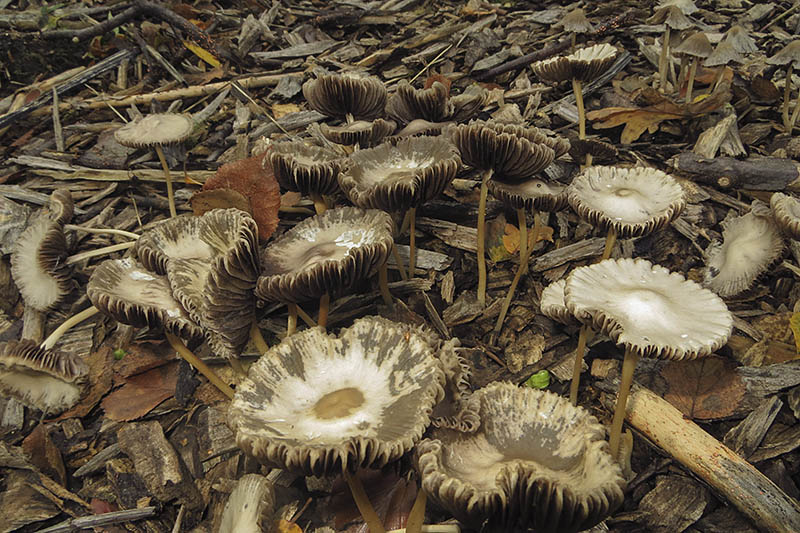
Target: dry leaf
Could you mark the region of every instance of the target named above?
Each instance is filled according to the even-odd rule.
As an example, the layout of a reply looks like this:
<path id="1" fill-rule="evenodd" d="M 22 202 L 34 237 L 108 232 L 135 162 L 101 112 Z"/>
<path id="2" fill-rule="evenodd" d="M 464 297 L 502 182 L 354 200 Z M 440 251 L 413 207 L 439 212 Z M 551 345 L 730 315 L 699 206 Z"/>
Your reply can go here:
<path id="1" fill-rule="evenodd" d="M 221 64 L 217 58 L 213 54 L 206 50 L 202 47 L 192 42 L 187 40 L 183 40 L 184 46 L 202 60 L 211 66 L 216 68 L 221 66 Z"/>
<path id="2" fill-rule="evenodd" d="M 45 424 L 39 424 L 34 429 L 22 442 L 22 448 L 32 464 L 36 466 L 40 471 L 63 486 L 66 485 L 66 474 L 64 464 L 59 450 L 50 437 Z"/>
<path id="3" fill-rule="evenodd" d="M 302 533 L 302 530 L 296 523 L 287 521 L 283 519 L 279 519 L 277 526 L 278 533 Z"/>
<path id="4" fill-rule="evenodd" d="M 737 365 L 729 360 L 716 355 L 688 361 L 674 361 L 664 365 L 660 373 L 666 383 L 667 389 L 664 398 L 684 413 L 687 418 L 702 420 L 713 420 L 727 417 L 735 413 L 745 394 L 745 384 L 735 369 Z"/>
<path id="5" fill-rule="evenodd" d="M 789 322 L 791 330 L 793 334 L 796 349 L 798 354 L 800 354 L 800 313 L 793 313 L 791 317 Z"/>
<path id="6" fill-rule="evenodd" d="M 130 377 L 124 385 L 106 397 L 101 404 L 108 418 L 115 421 L 129 421 L 142 417 L 162 402 L 174 394 L 178 375 L 178 362 L 173 362 L 137 375 Z"/>
<path id="7" fill-rule="evenodd" d="M 274 103 L 271 107 L 274 118 L 278 119 L 288 114 L 293 113 L 300 111 L 299 105 L 291 103 L 284 104 L 278 103 Z"/>
<path id="8" fill-rule="evenodd" d="M 190 203 L 195 216 L 200 216 L 213 209 L 222 208 L 236 208 L 249 213 L 251 212 L 250 203 L 244 195 L 236 190 L 224 188 L 199 191 L 190 198 Z"/>
<path id="9" fill-rule="evenodd" d="M 511 224 L 506 224 L 505 233 L 503 236 L 503 243 L 509 254 L 513 254 L 517 252 L 519 248 L 520 231 L 518 227 Z M 544 225 L 539 227 L 539 233 L 536 239 L 536 242 L 546 241 L 553 242 L 554 228 Z M 534 240 L 533 228 L 529 227 L 527 230 L 528 245 L 530 250 L 535 244 L 533 241 Z"/>
<path id="10" fill-rule="evenodd" d="M 508 260 L 513 256 L 507 250 L 505 246 L 504 241 L 506 222 L 505 217 L 502 215 L 494 219 L 486 222 L 485 229 L 485 247 L 487 259 L 495 263 Z"/>

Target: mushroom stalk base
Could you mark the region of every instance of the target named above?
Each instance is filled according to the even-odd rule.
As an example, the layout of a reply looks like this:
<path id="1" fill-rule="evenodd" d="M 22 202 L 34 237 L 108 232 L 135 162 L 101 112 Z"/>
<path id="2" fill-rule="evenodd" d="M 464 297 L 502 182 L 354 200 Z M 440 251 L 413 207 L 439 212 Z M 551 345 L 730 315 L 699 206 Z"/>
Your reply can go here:
<path id="1" fill-rule="evenodd" d="M 167 189 L 170 217 L 176 217 L 177 215 L 175 204 L 171 175 L 167 164 L 162 147 L 159 145 L 155 145 L 154 147 L 164 171 Z"/>
<path id="2" fill-rule="evenodd" d="M 359 479 L 345 469 L 343 475 L 349 487 L 354 500 L 368 528 L 371 533 L 387 533 L 379 517 L 375 511 L 366 493 L 362 484 Z"/>
<path id="3" fill-rule="evenodd" d="M 413 278 L 415 274 L 415 263 L 416 255 L 415 257 L 416 247 L 415 228 L 416 212 L 416 208 L 409 208 L 408 212 L 409 224 L 409 259 L 408 270 L 409 278 Z"/>
<path id="4" fill-rule="evenodd" d="M 385 262 L 379 269 L 379 283 L 380 291 L 384 301 L 384 304 L 389 307 L 393 307 L 393 301 L 388 285 L 388 268 Z"/>
<path id="5" fill-rule="evenodd" d="M 607 236 L 603 253 L 601 257 L 601 261 L 605 260 L 610 258 L 613 248 L 617 238 L 617 231 L 612 226 L 608 230 Z"/>
<path id="6" fill-rule="evenodd" d="M 293 303 L 289 303 L 287 306 L 288 310 L 287 329 L 285 337 L 291 336 L 296 330 L 298 314 L 297 310 L 298 308 L 297 304 Z"/>
<path id="7" fill-rule="evenodd" d="M 526 212 L 524 208 L 517 210 L 519 229 L 519 242 L 520 262 L 507 294 L 505 298 L 492 335 L 492 344 L 500 332 L 512 300 L 519 282 L 523 274 L 527 273 L 528 262 L 531 251 L 528 246 Z M 538 213 L 534 213 L 534 227 L 532 236 L 533 242 L 531 248 L 535 245 L 538 238 L 540 225 Z"/>
<path id="8" fill-rule="evenodd" d="M 234 391 L 204 362 L 200 359 L 184 344 L 182 340 L 169 332 L 165 332 L 165 336 L 172 347 L 185 361 L 194 367 L 210 381 L 215 386 L 230 399 L 233 399 Z"/>
<path id="9" fill-rule="evenodd" d="M 319 306 L 319 310 L 317 324 L 320 327 L 324 329 L 326 328 L 328 318 L 330 303 L 330 295 L 331 294 L 327 293 L 320 297 Z"/>
<path id="10" fill-rule="evenodd" d="M 639 358 L 639 354 L 628 348 L 625 353 L 617 402 L 612 423 L 609 442 L 611 456 L 617 459 L 619 452 L 620 437 L 623 423 L 625 418 L 627 400 L 633 379 L 634 370 Z"/>
<path id="11" fill-rule="evenodd" d="M 323 196 L 317 193 L 311 193 L 310 196 L 314 204 L 315 210 L 317 215 L 323 214 L 327 209 L 327 205 L 325 201 Z"/>
<path id="12" fill-rule="evenodd" d="M 230 358 L 229 361 L 230 366 L 239 377 L 246 377 L 247 374 L 240 360 L 236 358 Z"/>
<path id="13" fill-rule="evenodd" d="M 66 320 L 60 325 L 42 342 L 41 346 L 46 350 L 52 349 L 59 339 L 70 329 L 74 326 L 96 314 L 100 310 L 94 306 L 91 306 L 86 309 L 74 315 Z"/>
<path id="14" fill-rule="evenodd" d="M 572 405 L 577 406 L 580 379 L 589 331 L 589 327 L 584 324 L 580 328 L 578 343 L 576 348 L 572 379 L 570 387 L 570 401 Z"/>
<path id="15" fill-rule="evenodd" d="M 486 301 L 487 271 L 485 259 L 485 232 L 486 204 L 488 192 L 488 181 L 492 175 L 492 169 L 484 171 L 481 182 L 478 217 L 477 228 L 477 252 L 478 274 L 478 281 L 477 298 L 480 305 L 485 307 Z"/>
<path id="16" fill-rule="evenodd" d="M 257 324 L 257 320 L 254 320 L 251 325 L 250 333 L 250 337 L 253 343 L 261 356 L 269 349 L 269 346 L 265 340 Z"/>

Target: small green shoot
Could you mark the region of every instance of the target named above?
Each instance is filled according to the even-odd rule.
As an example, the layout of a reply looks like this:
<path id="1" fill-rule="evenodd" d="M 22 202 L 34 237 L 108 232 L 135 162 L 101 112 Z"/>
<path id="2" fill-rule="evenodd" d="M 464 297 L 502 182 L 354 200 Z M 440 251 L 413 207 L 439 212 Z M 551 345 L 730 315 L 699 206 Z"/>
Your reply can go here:
<path id="1" fill-rule="evenodd" d="M 112 353 L 114 359 L 118 361 L 123 359 L 127 353 L 124 349 L 120 348 L 116 348 Z"/>
<path id="2" fill-rule="evenodd" d="M 548 387 L 550 383 L 550 373 L 546 370 L 541 370 L 534 374 L 525 382 L 526 386 L 533 388 L 540 389 L 544 389 Z"/>

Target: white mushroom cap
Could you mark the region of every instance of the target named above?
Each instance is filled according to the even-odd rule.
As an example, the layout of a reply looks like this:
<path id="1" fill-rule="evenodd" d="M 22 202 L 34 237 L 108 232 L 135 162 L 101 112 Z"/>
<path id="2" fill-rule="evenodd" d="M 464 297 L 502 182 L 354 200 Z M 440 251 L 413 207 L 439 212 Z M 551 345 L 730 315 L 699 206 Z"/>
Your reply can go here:
<path id="1" fill-rule="evenodd" d="M 566 305 L 564 297 L 564 292 L 566 284 L 566 277 L 550 284 L 542 291 L 540 303 L 540 307 L 542 314 L 560 323 L 569 325 L 577 322 L 574 316 Z"/>
<path id="2" fill-rule="evenodd" d="M 185 115 L 173 113 L 157 113 L 133 120 L 115 131 L 115 137 L 116 141 L 125 146 L 136 148 L 149 146 L 174 144 L 182 142 L 188 138 L 193 128 L 193 122 L 191 118 Z"/>
<path id="3" fill-rule="evenodd" d="M 262 533 L 268 525 L 266 520 L 273 510 L 275 497 L 272 483 L 265 477 L 258 474 L 246 474 L 239 479 L 224 508 L 219 528 L 218 533 Z"/>
<path id="4" fill-rule="evenodd" d="M 618 344 L 635 351 L 641 355 L 670 359 L 689 359 L 709 355 L 726 343 L 732 330 L 733 319 L 724 302 L 714 293 L 676 273 L 642 259 L 603 260 L 593 265 L 576 269 L 569 275 L 565 288 L 565 304 L 579 320 L 606 334 Z"/>
<path id="5" fill-rule="evenodd" d="M 775 220 L 784 233 L 793 239 L 800 240 L 800 200 L 794 197 L 776 191 L 770 198 L 770 205 L 772 209 Z"/>
<path id="6" fill-rule="evenodd" d="M 579 49 L 566 56 L 558 56 L 537 62 L 531 66 L 535 74 L 544 81 L 559 82 L 574 79 L 585 82 L 590 82 L 602 75 L 615 62 L 618 51 L 615 47 L 607 43 L 603 43 Z"/>

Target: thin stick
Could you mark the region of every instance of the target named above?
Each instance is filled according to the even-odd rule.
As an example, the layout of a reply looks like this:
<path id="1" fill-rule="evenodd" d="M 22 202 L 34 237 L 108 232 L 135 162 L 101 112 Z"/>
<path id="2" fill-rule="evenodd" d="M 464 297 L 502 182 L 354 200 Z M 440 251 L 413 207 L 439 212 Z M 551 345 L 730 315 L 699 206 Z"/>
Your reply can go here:
<path id="1" fill-rule="evenodd" d="M 393 301 L 388 285 L 388 269 L 386 263 L 385 263 L 379 267 L 379 285 L 381 294 L 383 298 L 385 304 L 389 307 L 393 307 Z"/>
<path id="2" fill-rule="evenodd" d="M 409 211 L 406 211 L 404 214 L 402 222 L 401 222 L 399 234 L 401 235 L 403 234 L 408 230 L 409 226 Z"/>
<path id="3" fill-rule="evenodd" d="M 488 181 L 492 175 L 492 168 L 483 173 L 481 184 L 477 228 L 477 251 L 478 273 L 478 281 L 477 298 L 480 305 L 485 307 L 486 301 L 487 272 L 485 258 L 485 232 L 486 204 L 488 192 Z"/>
<path id="4" fill-rule="evenodd" d="M 60 325 L 42 342 L 41 347 L 46 350 L 52 349 L 58 340 L 71 328 L 90 317 L 96 314 L 99 310 L 95 306 L 91 306 L 86 309 L 72 316 L 66 320 Z"/>
<path id="5" fill-rule="evenodd" d="M 298 317 L 304 321 L 309 327 L 316 327 L 317 323 L 298 305 L 296 305 Z"/>
<path id="6" fill-rule="evenodd" d="M 421 533 L 425 515 L 427 496 L 425 490 L 421 487 L 417 490 L 417 495 L 413 505 L 409 513 L 406 523 L 406 533 Z"/>
<path id="7" fill-rule="evenodd" d="M 130 242 L 121 243 L 83 252 L 70 256 L 64 261 L 68 265 L 74 264 L 84 260 L 99 256 L 105 255 L 130 248 L 135 245 L 136 241 L 128 241 Z"/>
<path id="8" fill-rule="evenodd" d="M 524 208 L 517 210 L 519 230 L 519 245 L 520 261 L 510 287 L 504 299 L 502 307 L 494 328 L 492 336 L 492 345 L 494 340 L 500 332 L 518 284 L 522 276 L 527 270 L 527 264 L 530 253 L 528 246 L 526 212 Z M 538 215 L 534 213 L 535 227 L 538 228 Z M 534 233 L 534 238 L 536 238 L 538 233 L 535 228 Z"/>
<path id="9" fill-rule="evenodd" d="M 324 213 L 327 209 L 327 205 L 325 201 L 323 196 L 317 193 L 313 192 L 309 194 L 314 204 L 315 210 L 318 215 Z"/>
<path id="10" fill-rule="evenodd" d="M 580 329 L 577 348 L 575 354 L 573 373 L 570 389 L 570 401 L 572 405 L 577 406 L 580 378 L 586 347 L 589 328 L 584 324 Z"/>
<path id="11" fill-rule="evenodd" d="M 398 270 L 400 274 L 402 280 L 408 280 L 408 275 L 407 275 L 404 267 L 396 244 L 393 244 L 392 249 L 392 253 Z"/>
<path id="12" fill-rule="evenodd" d="M 288 310 L 288 314 L 287 329 L 285 337 L 289 337 L 295 332 L 297 324 L 298 312 L 298 307 L 296 303 L 287 303 Z"/>
<path id="13" fill-rule="evenodd" d="M 408 211 L 409 225 L 409 264 L 408 268 L 409 278 L 413 278 L 415 274 L 415 234 L 415 230 L 416 208 L 411 207 Z"/>
<path id="14" fill-rule="evenodd" d="M 78 225 L 70 224 L 65 224 L 63 229 L 96 234 L 109 234 L 122 236 L 131 238 L 132 239 L 137 239 L 141 236 L 136 233 L 117 229 L 107 228 L 89 228 Z"/>
<path id="15" fill-rule="evenodd" d="M 639 357 L 638 353 L 628 348 L 625 353 L 618 397 L 611 428 L 609 441 L 610 445 L 610 453 L 616 460 L 619 452 L 620 436 L 626 412 L 627 400 L 633 379 L 634 370 Z"/>
<path id="16" fill-rule="evenodd" d="M 194 367 L 210 381 L 215 386 L 230 399 L 233 399 L 234 393 L 233 389 L 229 386 L 204 362 L 200 359 L 184 344 L 182 340 L 169 332 L 165 332 L 165 336 L 172 347 L 185 361 Z"/>
<path id="17" fill-rule="evenodd" d="M 244 368 L 240 360 L 236 358 L 230 358 L 228 361 L 231 367 L 238 376 L 242 377 L 246 377 L 247 373 Z"/>
<path id="18" fill-rule="evenodd" d="M 161 146 L 157 144 L 154 147 L 162 166 L 165 175 L 170 215 L 173 218 L 177 216 L 173 191 L 171 175 Z"/>
<path id="19" fill-rule="evenodd" d="M 610 258 L 613 248 L 617 238 L 617 230 L 613 227 L 609 227 L 603 253 L 600 260 L 604 260 Z"/>
<path id="20" fill-rule="evenodd" d="M 328 317 L 330 301 L 330 295 L 331 294 L 327 293 L 320 297 L 319 308 L 317 323 L 318 326 L 324 329 L 326 328 Z"/>
<path id="21" fill-rule="evenodd" d="M 269 347 L 262 334 L 260 329 L 257 324 L 256 320 L 253 320 L 250 330 L 250 337 L 258 352 L 262 355 L 268 351 Z"/>
<path id="22" fill-rule="evenodd" d="M 345 469 L 343 475 L 349 487 L 354 500 L 367 526 L 370 533 L 385 533 L 386 531 L 379 517 L 375 511 L 366 493 L 362 484 L 359 479 Z"/>
<path id="23" fill-rule="evenodd" d="M 576 100 L 576 105 L 578 110 L 579 120 L 579 139 L 585 139 L 586 135 L 585 112 L 582 90 L 581 81 L 573 78 L 572 81 L 573 90 Z"/>

